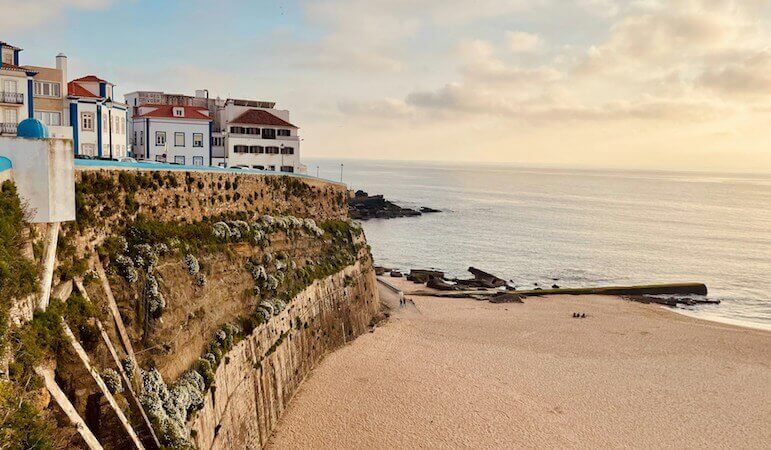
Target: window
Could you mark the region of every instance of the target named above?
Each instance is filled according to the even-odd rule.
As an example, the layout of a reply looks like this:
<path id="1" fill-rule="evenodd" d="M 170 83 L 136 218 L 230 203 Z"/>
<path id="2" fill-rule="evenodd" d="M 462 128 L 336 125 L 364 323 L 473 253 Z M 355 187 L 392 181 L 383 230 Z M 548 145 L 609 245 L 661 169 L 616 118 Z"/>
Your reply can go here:
<path id="1" fill-rule="evenodd" d="M 139 144 L 143 146 L 145 145 L 144 136 L 144 132 L 143 130 L 139 132 Z"/>
<path id="2" fill-rule="evenodd" d="M 258 128 L 246 128 L 246 134 L 253 135 L 259 135 L 260 133 L 260 129 Z"/>
<path id="3" fill-rule="evenodd" d="M 175 132 L 174 135 L 174 143 L 175 147 L 184 147 L 185 145 L 185 136 L 183 132 Z"/>
<path id="4" fill-rule="evenodd" d="M 256 154 L 262 154 L 265 152 L 264 147 L 260 146 L 250 146 L 249 151 L 249 153 Z"/>
<path id="5" fill-rule="evenodd" d="M 133 133 L 133 137 L 131 143 L 133 145 L 137 145 L 137 133 L 135 130 Z"/>
<path id="6" fill-rule="evenodd" d="M 5 123 L 14 124 L 18 123 L 18 114 L 16 109 L 12 109 L 7 109 L 3 110 L 3 120 L 1 120 Z"/>
<path id="7" fill-rule="evenodd" d="M 8 93 L 17 93 L 18 91 L 18 85 L 16 80 L 9 80 L 7 79 L 3 81 L 3 92 Z"/>
<path id="8" fill-rule="evenodd" d="M 180 107 L 174 107 L 173 110 L 173 116 L 176 117 L 184 117 L 184 108 Z"/>
<path id="9" fill-rule="evenodd" d="M 275 171 L 275 166 L 273 165 L 269 165 L 271 166 L 267 166 L 267 170 L 274 171 Z"/>
<path id="10" fill-rule="evenodd" d="M 85 143 L 81 145 L 81 154 L 92 156 L 96 156 L 96 148 L 94 144 L 87 144 Z"/>
<path id="11" fill-rule="evenodd" d="M 231 126 L 230 128 L 230 132 L 234 134 L 243 134 L 245 133 L 245 129 L 244 127 L 236 126 Z"/>
<path id="12" fill-rule="evenodd" d="M 224 145 L 224 138 L 222 137 L 213 137 L 212 140 L 212 145 L 218 147 L 220 147 Z"/>
<path id="13" fill-rule="evenodd" d="M 34 95 L 44 97 L 60 97 L 60 84 L 55 82 L 34 81 Z"/>
<path id="14" fill-rule="evenodd" d="M 291 135 L 291 131 L 287 129 L 281 129 L 277 130 L 277 135 L 280 136 L 289 136 Z"/>
<path id="15" fill-rule="evenodd" d="M 235 145 L 234 148 L 234 153 L 249 153 L 249 147 L 245 145 Z"/>
<path id="16" fill-rule="evenodd" d="M 273 146 L 268 146 L 270 147 L 265 147 L 265 153 L 268 154 L 279 154 L 279 147 Z"/>
<path id="17" fill-rule="evenodd" d="M 275 139 L 276 137 L 276 129 L 264 128 L 262 130 L 262 138 L 265 139 Z"/>
<path id="18" fill-rule="evenodd" d="M 204 146 L 203 139 L 203 134 L 201 133 L 193 133 L 193 147 L 202 147 Z"/>
<path id="19" fill-rule="evenodd" d="M 102 125 L 103 131 L 103 133 L 107 131 L 106 128 L 108 125 L 108 118 L 107 113 L 103 113 L 102 116 L 102 121 L 103 127 Z"/>
<path id="20" fill-rule="evenodd" d="M 174 163 L 185 165 L 185 156 L 174 156 Z"/>
<path id="21" fill-rule="evenodd" d="M 61 113 L 59 112 L 39 111 L 35 111 L 34 115 L 36 119 L 40 120 L 43 123 L 48 126 L 61 126 Z"/>
<path id="22" fill-rule="evenodd" d="M 281 150 L 281 154 L 289 155 L 293 155 L 294 153 L 294 148 L 292 147 L 282 147 Z"/>
<path id="23" fill-rule="evenodd" d="M 120 120 L 120 133 L 125 135 L 126 131 L 125 129 L 126 121 L 125 117 L 121 117 Z"/>
<path id="24" fill-rule="evenodd" d="M 81 113 L 81 130 L 86 131 L 94 131 L 94 113 L 87 113 L 83 112 L 85 113 Z"/>
<path id="25" fill-rule="evenodd" d="M 193 165 L 201 166 L 204 165 L 204 161 L 203 163 L 204 158 L 201 156 L 194 156 L 193 159 Z"/>
<path id="26" fill-rule="evenodd" d="M 283 172 L 287 172 L 292 173 L 294 172 L 294 167 L 292 166 L 281 166 L 280 170 Z"/>
<path id="27" fill-rule="evenodd" d="M 165 146 L 166 144 L 166 132 L 160 131 L 156 131 L 155 135 L 156 145 L 157 146 Z"/>

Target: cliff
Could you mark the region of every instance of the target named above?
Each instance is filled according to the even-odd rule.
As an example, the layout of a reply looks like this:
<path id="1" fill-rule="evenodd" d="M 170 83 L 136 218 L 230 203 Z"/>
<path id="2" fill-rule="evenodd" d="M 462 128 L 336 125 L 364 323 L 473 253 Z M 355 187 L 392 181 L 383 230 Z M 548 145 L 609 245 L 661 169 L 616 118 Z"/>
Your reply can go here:
<path id="1" fill-rule="evenodd" d="M 18 386 L 35 379 L 31 403 L 40 409 L 41 433 L 52 447 L 156 448 L 257 448 L 263 445 L 301 381 L 325 354 L 367 330 L 380 310 L 372 261 L 362 230 L 348 218 L 345 186 L 296 177 L 196 172 L 92 170 L 76 172 L 77 222 L 31 227 L 31 247 L 43 273 L 48 253 L 55 255 L 50 305 L 44 313 L 30 313 L 46 290 L 15 301 L 7 378 Z M 30 347 L 35 339 L 41 342 L 37 358 L 25 360 L 19 349 Z"/>

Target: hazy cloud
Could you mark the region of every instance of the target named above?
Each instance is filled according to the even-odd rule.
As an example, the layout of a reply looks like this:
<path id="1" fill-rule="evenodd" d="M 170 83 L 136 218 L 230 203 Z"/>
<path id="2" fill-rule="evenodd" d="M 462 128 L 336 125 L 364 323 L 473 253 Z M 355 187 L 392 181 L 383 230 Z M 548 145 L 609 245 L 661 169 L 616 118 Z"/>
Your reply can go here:
<path id="1" fill-rule="evenodd" d="M 7 31 L 21 30 L 30 27 L 39 26 L 57 19 L 68 9 L 93 10 L 104 9 L 111 5 L 112 0 L 37 0 L 33 1 L 13 0 L 0 0 L 0 11 L 4 11 L 0 16 L 0 29 Z"/>

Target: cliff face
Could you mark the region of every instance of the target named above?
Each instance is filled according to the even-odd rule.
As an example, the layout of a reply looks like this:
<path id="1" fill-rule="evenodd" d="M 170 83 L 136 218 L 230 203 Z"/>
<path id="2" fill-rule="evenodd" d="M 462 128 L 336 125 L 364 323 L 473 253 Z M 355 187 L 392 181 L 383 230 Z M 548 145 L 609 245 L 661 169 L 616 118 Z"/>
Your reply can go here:
<path id="1" fill-rule="evenodd" d="M 263 445 L 301 381 L 325 354 L 367 330 L 379 310 L 372 259 L 361 229 L 347 218 L 345 187 L 337 184 L 289 177 L 212 173 L 101 171 L 76 173 L 77 223 L 64 224 L 58 238 L 53 293 L 64 303 L 52 303 L 73 339 L 52 350 L 54 373 L 45 381 L 63 392 L 75 413 L 59 402 L 49 402 L 45 410 L 57 418 L 58 433 L 66 438 L 55 441 L 55 447 L 83 447 L 92 437 L 106 448 L 152 447 L 185 448 L 257 448 Z M 39 259 L 45 244 L 38 239 L 34 252 Z M 45 236 L 42 228 L 32 234 Z"/>
<path id="2" fill-rule="evenodd" d="M 269 324 L 234 347 L 227 355 L 229 362 L 219 367 L 216 373 L 216 389 L 205 401 L 204 406 L 192 424 L 194 440 L 198 448 L 215 449 L 258 448 L 265 444 L 272 430 L 303 379 L 324 355 L 367 330 L 378 310 L 376 282 L 371 267 L 357 263 L 323 280 L 318 281 L 295 297 L 290 307 L 272 320 Z"/>

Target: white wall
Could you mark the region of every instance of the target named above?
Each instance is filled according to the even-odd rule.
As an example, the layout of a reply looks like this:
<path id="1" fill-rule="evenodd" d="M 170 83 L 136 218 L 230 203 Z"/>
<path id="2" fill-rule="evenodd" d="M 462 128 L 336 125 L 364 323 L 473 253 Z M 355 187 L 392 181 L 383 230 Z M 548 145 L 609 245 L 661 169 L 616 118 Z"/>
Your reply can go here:
<path id="1" fill-rule="evenodd" d="M 77 127 L 78 141 L 78 153 L 83 155 L 98 156 L 97 139 L 97 119 L 96 104 L 94 103 L 76 102 L 77 107 L 76 124 L 72 124 L 73 127 Z M 94 118 L 92 131 L 85 131 L 82 127 L 81 113 L 86 112 L 92 113 Z M 93 151 L 89 151 L 84 148 L 84 144 L 89 145 L 93 145 Z"/>
<path id="2" fill-rule="evenodd" d="M 34 139 L 0 136 L 0 156 L 5 156 L 13 162 L 13 177 L 21 197 L 27 201 L 32 214 L 31 222 L 36 223 L 75 221 L 74 155 L 71 141 L 64 139 Z"/>
<path id="3" fill-rule="evenodd" d="M 203 165 L 209 166 L 209 128 L 208 121 L 200 120 L 189 120 L 171 119 L 149 118 L 149 152 L 145 158 L 151 160 L 157 160 L 158 156 L 166 155 L 166 162 L 175 162 L 175 156 L 184 157 L 184 164 L 193 165 L 195 157 L 203 157 Z M 166 146 L 156 146 L 156 135 L 158 131 L 166 133 Z M 174 134 L 179 132 L 184 133 L 185 141 L 182 147 L 175 146 Z M 203 147 L 193 147 L 193 133 L 202 133 Z M 144 119 L 137 119 L 136 122 L 139 127 L 143 127 Z M 139 130 L 144 128 L 135 128 Z"/>
<path id="4" fill-rule="evenodd" d="M 118 158 L 127 156 L 127 142 L 126 138 L 129 126 L 126 122 L 126 111 L 122 108 L 118 106 L 107 107 L 106 105 L 102 105 L 101 109 L 102 113 L 102 156 L 106 157 L 110 155 L 110 151 L 109 147 L 110 141 L 110 132 L 112 132 L 112 158 Z M 110 127 L 110 120 L 112 120 L 112 130 Z"/>
<path id="5" fill-rule="evenodd" d="M 5 92 L 5 80 L 15 81 L 16 85 L 16 92 L 23 94 L 23 103 L 18 105 L 3 105 L 0 109 L 12 109 L 16 110 L 17 120 L 17 124 L 28 117 L 28 105 L 30 93 L 28 91 L 28 83 L 26 75 L 22 72 L 3 71 L 0 68 L 0 92 Z M 5 123 L 4 112 L 0 112 L 0 122 Z"/>
<path id="6" fill-rule="evenodd" d="M 274 170 L 279 171 L 281 166 L 293 166 L 295 172 L 300 172 L 299 140 L 271 139 L 264 139 L 230 134 L 227 139 L 226 143 L 228 154 L 228 167 L 242 165 L 252 167 L 256 165 L 264 166 L 267 171 L 269 166 L 274 166 Z M 235 153 L 234 148 L 237 145 L 256 146 L 274 146 L 280 148 L 282 144 L 286 147 L 290 147 L 294 148 L 294 155 L 271 154 Z"/>

